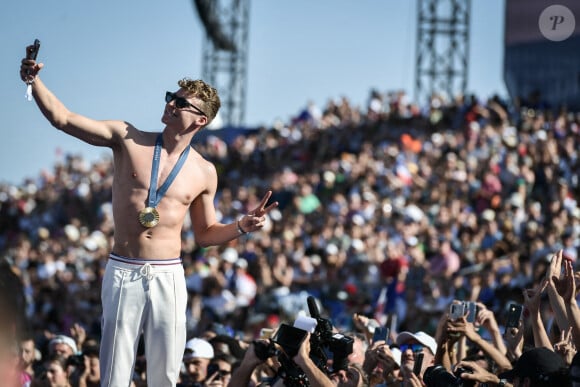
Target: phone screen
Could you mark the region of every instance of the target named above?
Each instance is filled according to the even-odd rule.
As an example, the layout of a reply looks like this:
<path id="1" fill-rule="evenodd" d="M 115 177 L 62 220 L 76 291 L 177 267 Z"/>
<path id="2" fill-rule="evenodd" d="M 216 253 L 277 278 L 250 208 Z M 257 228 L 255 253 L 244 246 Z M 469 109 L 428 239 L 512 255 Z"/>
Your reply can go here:
<path id="1" fill-rule="evenodd" d="M 375 329 L 373 336 L 372 342 L 375 343 L 379 341 L 383 341 L 387 342 L 388 340 L 389 329 L 385 327 L 381 326 L 380 326 L 376 328 Z"/>

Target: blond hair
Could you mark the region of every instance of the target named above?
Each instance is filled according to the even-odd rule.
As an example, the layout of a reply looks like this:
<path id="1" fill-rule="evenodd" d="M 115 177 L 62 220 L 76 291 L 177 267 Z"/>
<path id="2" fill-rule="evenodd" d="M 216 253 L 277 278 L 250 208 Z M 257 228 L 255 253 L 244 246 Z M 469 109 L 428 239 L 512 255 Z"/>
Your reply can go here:
<path id="1" fill-rule="evenodd" d="M 189 78 L 182 78 L 178 83 L 178 85 L 189 93 L 191 97 L 198 98 L 201 102 L 201 106 L 197 106 L 206 116 L 208 120 L 207 124 L 211 123 L 215 117 L 221 105 L 221 102 L 217 90 L 202 80 L 193 80 Z"/>

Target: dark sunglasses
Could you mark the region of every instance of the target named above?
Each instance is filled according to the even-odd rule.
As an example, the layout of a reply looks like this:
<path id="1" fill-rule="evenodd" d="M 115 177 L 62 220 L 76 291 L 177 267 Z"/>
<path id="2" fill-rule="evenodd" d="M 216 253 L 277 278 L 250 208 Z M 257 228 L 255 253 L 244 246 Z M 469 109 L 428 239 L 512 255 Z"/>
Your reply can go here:
<path id="1" fill-rule="evenodd" d="M 183 109 L 187 107 L 191 107 L 193 109 L 199 114 L 203 116 L 207 115 L 201 110 L 197 107 L 188 102 L 185 98 L 181 97 L 174 93 L 167 91 L 165 97 L 165 101 L 166 103 L 170 103 L 171 101 L 175 101 L 175 106 L 179 109 Z"/>
<path id="2" fill-rule="evenodd" d="M 414 352 L 420 352 L 423 350 L 424 346 L 420 344 L 403 344 L 399 346 L 399 350 L 400 348 L 401 352 L 405 352 L 407 349 L 411 349 L 413 353 Z"/>

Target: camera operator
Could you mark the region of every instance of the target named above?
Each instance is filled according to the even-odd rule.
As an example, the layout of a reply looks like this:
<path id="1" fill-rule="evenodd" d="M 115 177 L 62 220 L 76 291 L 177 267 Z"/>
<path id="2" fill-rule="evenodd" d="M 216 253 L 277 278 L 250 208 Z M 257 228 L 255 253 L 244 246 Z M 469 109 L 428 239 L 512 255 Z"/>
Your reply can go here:
<path id="1" fill-rule="evenodd" d="M 246 387 L 251 384 L 253 373 L 259 365 L 266 361 L 265 356 L 272 356 L 276 353 L 259 354 L 255 351 L 262 352 L 266 348 L 271 348 L 270 343 L 265 340 L 257 340 L 250 345 L 243 358 L 241 363 L 234 372 L 228 387 Z M 311 387 L 334 387 L 336 384 L 322 371 L 321 371 L 310 357 L 310 333 L 307 333 L 299 347 L 297 354 L 291 359 L 305 374 Z M 283 378 L 279 378 L 274 382 L 274 386 L 285 386 Z M 262 347 L 264 348 L 257 348 L 257 346 Z"/>
<path id="2" fill-rule="evenodd" d="M 300 369 L 305 375 L 311 387 L 364 387 L 368 386 L 368 381 L 365 373 L 360 366 L 353 364 L 349 364 L 346 368 L 336 372 L 328 376 L 321 370 L 311 358 L 310 353 L 311 349 L 310 338 L 310 333 L 307 333 L 301 343 L 295 356 L 291 359 Z M 256 352 L 256 346 L 270 347 L 270 343 L 266 340 L 257 340 L 250 345 L 243 358 L 241 363 L 234 372 L 228 387 L 246 387 L 256 382 L 253 378 L 253 374 L 259 365 L 263 364 L 267 360 L 263 356 L 274 356 L 276 353 L 262 354 L 258 355 Z M 273 385 L 276 386 L 285 386 L 283 378 L 278 378 Z M 259 352 L 264 349 L 258 349 Z"/>
<path id="3" fill-rule="evenodd" d="M 364 372 L 360 366 L 353 364 L 349 364 L 346 368 L 333 373 L 329 377 L 317 367 L 310 357 L 310 333 L 308 333 L 302 342 L 297 354 L 292 360 L 300 367 L 307 377 L 311 387 L 359 387 L 368 386 L 368 381 Z"/>
<path id="4" fill-rule="evenodd" d="M 327 375 L 322 370 L 321 371 L 310 357 L 310 351 L 311 347 L 310 342 L 310 333 L 307 333 L 304 338 L 300 346 L 297 354 L 292 359 L 306 375 L 311 387 L 329 387 L 334 385 Z"/>

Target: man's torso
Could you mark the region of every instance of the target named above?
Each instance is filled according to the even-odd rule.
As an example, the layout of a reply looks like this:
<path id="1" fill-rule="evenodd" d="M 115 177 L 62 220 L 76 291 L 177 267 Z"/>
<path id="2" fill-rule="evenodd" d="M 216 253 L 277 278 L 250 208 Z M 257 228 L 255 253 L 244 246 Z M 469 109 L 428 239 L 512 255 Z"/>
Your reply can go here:
<path id="1" fill-rule="evenodd" d="M 207 176 L 203 168 L 207 163 L 192 147 L 181 169 L 156 208 L 159 214 L 159 222 L 155 227 L 145 228 L 139 221 L 139 212 L 146 207 L 149 190 L 155 141 L 157 133 L 140 132 L 133 128 L 136 133 L 123 139 L 120 147 L 114 151 L 113 211 L 115 224 L 114 253 L 118 255 L 135 258 L 164 259 L 179 257 L 181 245 L 181 231 L 185 217 L 192 202 L 206 190 Z M 164 148 L 161 152 L 157 190 L 164 183 L 177 161 L 179 154 L 169 156 Z"/>

